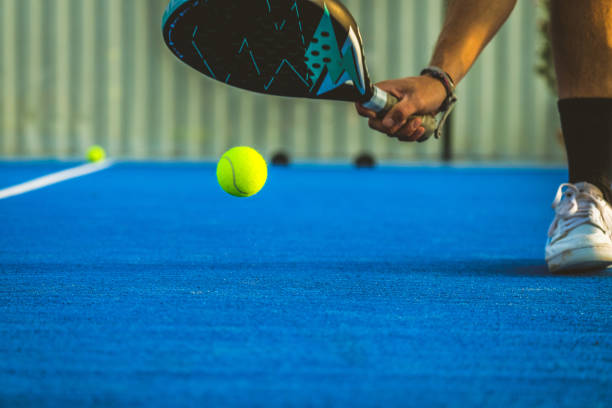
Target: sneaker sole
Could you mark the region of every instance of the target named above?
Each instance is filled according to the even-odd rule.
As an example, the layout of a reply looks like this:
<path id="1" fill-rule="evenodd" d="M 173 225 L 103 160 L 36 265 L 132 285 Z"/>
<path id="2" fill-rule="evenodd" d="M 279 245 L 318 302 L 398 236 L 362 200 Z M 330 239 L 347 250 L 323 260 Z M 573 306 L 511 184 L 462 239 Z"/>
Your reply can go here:
<path id="1" fill-rule="evenodd" d="M 569 250 L 561 253 L 547 260 L 549 270 L 554 273 L 573 271 L 582 271 L 598 269 L 606 269 L 612 265 L 612 249 L 608 246 L 598 246 L 594 247 L 588 247 Z"/>

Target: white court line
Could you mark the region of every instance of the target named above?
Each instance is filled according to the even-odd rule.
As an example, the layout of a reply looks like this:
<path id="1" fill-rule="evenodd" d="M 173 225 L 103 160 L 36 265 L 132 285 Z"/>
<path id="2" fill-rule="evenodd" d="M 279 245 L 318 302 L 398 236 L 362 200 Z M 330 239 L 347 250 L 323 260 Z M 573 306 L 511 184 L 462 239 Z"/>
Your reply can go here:
<path id="1" fill-rule="evenodd" d="M 113 164 L 113 160 L 107 160 L 103 162 L 87 164 L 55 173 L 50 174 L 24 183 L 0 190 L 0 200 L 12 197 L 36 190 L 43 188 L 68 180 L 80 177 L 103 170 L 109 167 Z"/>

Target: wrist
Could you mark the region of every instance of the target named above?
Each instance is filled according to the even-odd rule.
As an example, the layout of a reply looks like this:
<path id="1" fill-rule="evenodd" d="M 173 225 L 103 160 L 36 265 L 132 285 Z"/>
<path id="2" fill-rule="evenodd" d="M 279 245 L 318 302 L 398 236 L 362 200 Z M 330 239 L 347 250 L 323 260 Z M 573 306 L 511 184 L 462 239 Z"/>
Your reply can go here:
<path id="1" fill-rule="evenodd" d="M 446 95 L 442 104 L 440 110 L 445 112 L 452 108 L 456 101 L 457 100 L 455 92 L 456 87 L 455 83 L 450 75 L 446 72 L 440 68 L 435 66 L 430 66 L 421 71 L 421 75 L 427 76 L 439 82 L 443 86 Z"/>
<path id="2" fill-rule="evenodd" d="M 427 90 L 427 94 L 431 96 L 428 99 L 428 103 L 421 107 L 426 110 L 439 111 L 447 97 L 447 93 L 445 88 L 443 84 L 438 80 L 427 75 L 421 75 L 419 78 L 425 86 Z"/>
<path id="3" fill-rule="evenodd" d="M 455 92 L 455 83 L 448 73 L 435 66 L 429 66 L 422 71 L 420 75 L 428 77 L 440 84 L 444 90 L 445 96 L 441 105 L 438 110 L 442 113 L 442 117 L 435 132 L 435 137 L 439 139 L 443 127 L 448 117 L 456 105 L 457 99 Z"/>
<path id="4" fill-rule="evenodd" d="M 456 87 L 465 75 L 464 65 L 459 59 L 448 56 L 443 57 L 441 56 L 436 56 L 430 62 L 429 66 L 437 67 L 446 73 L 452 80 Z"/>

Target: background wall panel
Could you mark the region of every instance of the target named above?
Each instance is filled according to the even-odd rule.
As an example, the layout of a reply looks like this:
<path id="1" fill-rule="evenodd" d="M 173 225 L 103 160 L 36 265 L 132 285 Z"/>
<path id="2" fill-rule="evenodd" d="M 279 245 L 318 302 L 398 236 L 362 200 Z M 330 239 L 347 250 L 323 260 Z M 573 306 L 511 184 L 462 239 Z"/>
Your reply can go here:
<path id="1" fill-rule="evenodd" d="M 17 45 L 17 0 L 2 0 L 2 6 L 0 9 L 0 65 L 1 69 L 0 82 L 0 94 L 2 98 L 0 108 L 0 139 L 1 153 L 5 155 L 15 155 L 19 154 L 17 143 L 17 134 L 19 133 L 16 126 L 19 114 L 17 111 L 17 55 L 16 51 Z"/>
<path id="2" fill-rule="evenodd" d="M 163 44 L 159 22 L 167 0 L 0 0 L 0 155 L 7 157 L 79 157 L 89 144 L 101 143 L 116 157 L 142 159 L 151 158 L 196 160 L 215 158 L 230 146 L 241 144 L 252 145 L 268 155 L 281 148 L 301 159 L 345 160 L 363 151 L 373 151 L 380 159 L 408 161 L 438 160 L 443 144 L 437 140 L 424 144 L 401 144 L 370 131 L 365 121 L 357 117 L 351 105 L 269 97 L 242 92 L 208 80 L 176 60 Z M 564 158 L 556 136 L 559 127 L 554 98 L 534 72 L 540 38 L 537 33 L 537 10 L 532 0 L 519 0 L 517 8 L 498 36 L 485 51 L 470 74 L 458 88 L 461 101 L 452 119 L 453 152 L 458 160 L 490 160 L 558 162 Z M 372 77 L 379 80 L 416 74 L 429 60 L 444 14 L 444 0 L 345 0 L 361 25 Z"/>

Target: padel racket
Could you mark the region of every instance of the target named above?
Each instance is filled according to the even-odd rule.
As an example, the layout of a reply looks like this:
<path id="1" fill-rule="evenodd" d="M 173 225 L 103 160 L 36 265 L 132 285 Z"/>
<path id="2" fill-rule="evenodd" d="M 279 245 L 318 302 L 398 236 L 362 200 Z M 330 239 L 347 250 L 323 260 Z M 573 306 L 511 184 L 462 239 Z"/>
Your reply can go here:
<path id="1" fill-rule="evenodd" d="M 166 44 L 179 59 L 209 77 L 235 87 L 260 93 L 282 96 L 358 102 L 382 116 L 398 103 L 398 99 L 373 85 L 368 74 L 359 27 L 349 11 L 337 0 L 172 0 L 164 13 L 162 27 Z M 426 131 L 421 140 L 429 138 L 435 132 L 436 122 L 434 116 L 420 117 Z"/>

